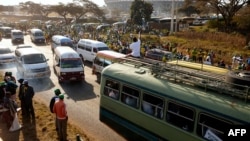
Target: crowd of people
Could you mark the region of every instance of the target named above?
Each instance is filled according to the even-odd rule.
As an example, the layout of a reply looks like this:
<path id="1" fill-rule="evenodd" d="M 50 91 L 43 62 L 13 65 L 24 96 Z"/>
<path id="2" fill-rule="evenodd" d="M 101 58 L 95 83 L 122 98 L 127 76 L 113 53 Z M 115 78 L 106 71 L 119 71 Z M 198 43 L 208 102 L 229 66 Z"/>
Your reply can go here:
<path id="1" fill-rule="evenodd" d="M 0 112 L 3 122 L 7 124 L 6 125 L 10 132 L 11 131 L 16 131 L 22 128 L 22 126 L 19 121 L 18 114 L 19 111 L 21 111 L 21 114 L 24 119 L 29 120 L 35 120 L 35 111 L 33 105 L 33 98 L 35 94 L 35 92 L 32 86 L 30 86 L 28 80 L 22 79 L 18 79 L 16 82 L 16 78 L 12 75 L 12 72 L 6 72 L 4 76 L 4 80 L 0 83 L 0 108 L 1 114 Z M 66 108 L 66 104 L 64 102 L 64 96 L 59 89 L 54 90 L 55 95 L 51 99 L 49 107 L 50 108 L 50 112 L 54 114 L 56 118 L 55 119 L 55 128 L 58 134 L 58 137 L 60 141 L 67 141 L 67 125 L 68 117 Z M 18 82 L 19 84 L 16 83 Z"/>

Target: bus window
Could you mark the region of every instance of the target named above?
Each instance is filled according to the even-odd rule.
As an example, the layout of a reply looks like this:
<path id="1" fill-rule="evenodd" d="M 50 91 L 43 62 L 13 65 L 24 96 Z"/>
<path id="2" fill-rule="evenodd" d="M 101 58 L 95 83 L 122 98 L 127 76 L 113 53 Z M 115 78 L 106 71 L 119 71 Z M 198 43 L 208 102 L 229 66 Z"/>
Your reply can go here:
<path id="1" fill-rule="evenodd" d="M 189 131 L 189 132 L 193 131 L 194 125 L 194 120 L 195 114 L 193 109 L 192 111 L 192 109 L 182 105 L 171 102 L 168 103 L 167 116 L 166 114 L 167 119 L 166 119 L 169 123 L 174 125 L 185 130 Z"/>
<path id="2" fill-rule="evenodd" d="M 199 116 L 199 118 L 196 132 L 197 132 L 198 135 L 206 139 L 216 138 L 214 139 L 218 140 L 223 140 L 224 133 L 224 129 L 228 129 L 226 128 L 233 124 L 229 122 L 210 115 L 201 113 Z"/>
<path id="3" fill-rule="evenodd" d="M 107 79 L 105 83 L 104 91 L 104 95 L 105 95 L 117 100 L 119 99 L 119 93 L 120 83 L 117 83 L 119 82 L 113 80 L 109 80 Z"/>
<path id="4" fill-rule="evenodd" d="M 143 94 L 142 107 L 142 111 L 148 114 L 156 117 L 162 119 L 163 117 L 164 102 L 163 99 L 161 99 L 152 95 L 144 93 Z"/>
<path id="5" fill-rule="evenodd" d="M 135 108 L 138 108 L 139 98 L 139 90 L 137 90 L 135 89 L 124 85 L 122 88 L 122 102 L 126 104 Z"/>

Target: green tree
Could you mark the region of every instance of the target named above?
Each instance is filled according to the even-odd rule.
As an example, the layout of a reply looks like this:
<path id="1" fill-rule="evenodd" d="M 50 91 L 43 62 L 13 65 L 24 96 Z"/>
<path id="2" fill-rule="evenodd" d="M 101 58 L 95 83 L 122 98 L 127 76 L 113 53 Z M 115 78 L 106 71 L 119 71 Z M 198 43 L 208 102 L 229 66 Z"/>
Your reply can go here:
<path id="1" fill-rule="evenodd" d="M 19 3 L 20 8 L 21 6 L 21 11 L 25 11 L 30 14 L 34 16 L 35 15 L 43 15 L 43 14 L 45 10 L 43 6 L 39 4 L 35 3 L 31 1 L 26 1 L 28 2 L 23 2 Z"/>
<path id="2" fill-rule="evenodd" d="M 200 10 L 202 11 L 203 9 L 208 10 L 206 9 L 208 8 L 214 11 L 218 14 L 221 14 L 224 22 L 224 31 L 229 32 L 231 32 L 233 28 L 234 29 L 235 29 L 233 21 L 233 18 L 240 9 L 246 5 L 249 1 L 250 0 L 196 0 L 196 7 Z M 206 8 L 204 7 L 208 7 Z"/>
<path id="3" fill-rule="evenodd" d="M 153 5 L 150 3 L 146 2 L 143 0 L 134 0 L 131 5 L 130 10 L 130 17 L 132 21 L 132 23 L 136 24 L 137 25 L 142 25 L 144 21 L 144 23 L 145 23 L 150 20 L 152 12 L 153 12 Z"/>
<path id="4" fill-rule="evenodd" d="M 51 11 L 52 11 L 63 17 L 66 24 L 69 23 L 68 18 L 70 14 L 70 12 L 69 12 L 71 9 L 70 5 L 66 4 L 64 4 L 60 2 L 59 5 L 55 5 L 51 6 Z"/>
<path id="5" fill-rule="evenodd" d="M 193 14 L 199 14 L 200 12 L 200 11 L 195 5 L 194 1 L 192 0 L 185 0 L 183 6 L 177 11 L 184 14 L 187 16 L 191 16 Z"/>
<path id="6" fill-rule="evenodd" d="M 94 16 L 92 17 L 96 17 L 98 19 L 104 19 L 104 11 L 97 6 L 99 5 L 97 5 L 91 1 L 87 0 L 75 0 L 73 1 L 75 2 L 70 4 L 71 10 L 69 11 L 71 16 L 75 18 L 76 20 L 76 22 L 81 18 L 84 16 L 87 16 L 88 14 Z"/>

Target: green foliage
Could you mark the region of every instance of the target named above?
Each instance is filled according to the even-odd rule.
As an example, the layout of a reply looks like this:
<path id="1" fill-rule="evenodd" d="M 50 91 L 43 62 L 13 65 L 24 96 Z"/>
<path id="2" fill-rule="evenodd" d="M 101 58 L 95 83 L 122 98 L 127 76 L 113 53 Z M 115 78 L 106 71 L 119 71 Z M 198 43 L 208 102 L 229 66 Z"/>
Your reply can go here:
<path id="1" fill-rule="evenodd" d="M 144 23 L 142 22 L 146 22 L 150 20 L 152 12 L 153 12 L 153 5 L 150 3 L 140 0 L 136 0 L 132 2 L 130 9 L 130 16 L 133 23 L 137 25 L 141 25 Z M 143 17 L 144 19 L 146 21 L 143 21 Z"/>

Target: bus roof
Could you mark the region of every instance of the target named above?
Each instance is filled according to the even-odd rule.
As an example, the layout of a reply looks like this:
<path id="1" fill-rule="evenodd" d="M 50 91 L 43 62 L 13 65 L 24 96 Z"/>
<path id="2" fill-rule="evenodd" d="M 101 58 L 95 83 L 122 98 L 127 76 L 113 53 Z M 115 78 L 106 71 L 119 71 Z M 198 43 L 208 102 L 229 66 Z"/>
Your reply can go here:
<path id="1" fill-rule="evenodd" d="M 56 54 L 61 58 L 80 58 L 79 54 L 74 50 L 70 47 L 64 46 L 59 46 L 55 48 L 55 54 Z"/>
<path id="2" fill-rule="evenodd" d="M 126 55 L 121 53 L 110 50 L 101 50 L 103 51 L 98 51 L 97 55 L 96 56 L 100 58 L 103 58 L 109 60 L 117 59 L 126 57 Z"/>
<path id="3" fill-rule="evenodd" d="M 182 83 L 173 82 L 165 78 L 157 77 L 148 72 L 142 74 L 143 70 L 147 70 L 147 68 L 142 68 L 135 67 L 129 64 L 114 63 L 104 68 L 101 75 L 108 77 L 112 79 L 118 80 L 127 84 L 141 88 L 150 93 L 152 93 L 168 98 L 172 99 L 174 101 L 178 101 L 184 104 L 190 105 L 196 107 L 200 109 L 204 109 L 213 113 L 229 117 L 240 122 L 245 122 L 250 123 L 250 105 L 241 100 L 211 91 L 205 91 L 204 89 L 190 85 Z"/>
<path id="4" fill-rule="evenodd" d="M 105 44 L 105 43 L 100 41 L 88 39 L 80 39 L 78 43 L 83 44 L 96 45 L 104 47 L 108 46 Z"/>

